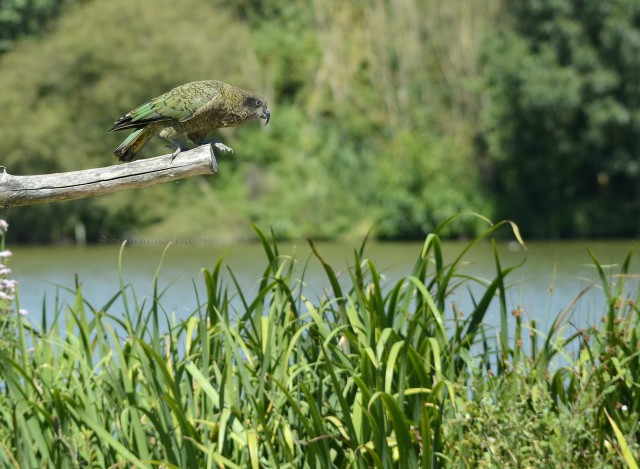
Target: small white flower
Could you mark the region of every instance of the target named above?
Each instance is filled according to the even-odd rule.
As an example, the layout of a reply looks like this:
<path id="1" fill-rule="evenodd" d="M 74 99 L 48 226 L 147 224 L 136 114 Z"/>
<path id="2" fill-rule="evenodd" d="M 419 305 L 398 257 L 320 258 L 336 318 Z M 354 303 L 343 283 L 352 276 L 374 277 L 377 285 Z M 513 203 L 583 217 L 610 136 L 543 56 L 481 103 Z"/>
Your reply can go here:
<path id="1" fill-rule="evenodd" d="M 8 268 L 3 266 L 4 267 L 0 267 L 0 276 L 5 276 L 11 274 L 12 270 Z"/>
<path id="2" fill-rule="evenodd" d="M 29 313 L 28 312 L 26 309 L 22 308 L 20 308 L 18 312 L 20 315 L 25 316 Z"/>
<path id="3" fill-rule="evenodd" d="M 1 291 L 0 292 L 0 300 L 11 301 L 13 301 L 14 300 L 14 296 Z"/>
<path id="4" fill-rule="evenodd" d="M 0 233 L 5 233 L 8 229 L 8 224 L 4 219 L 0 219 Z"/>
<path id="5" fill-rule="evenodd" d="M 0 258 L 6 258 L 12 256 L 12 252 L 8 250 L 3 250 L 5 251 L 0 251 Z"/>
<path id="6" fill-rule="evenodd" d="M 628 409 L 627 405 L 622 405 L 620 409 L 623 411 L 623 412 L 628 410 Z"/>
<path id="7" fill-rule="evenodd" d="M 14 294 L 16 290 L 17 283 L 18 282 L 14 280 L 2 279 L 0 281 L 0 291 L 3 291 L 8 294 Z"/>

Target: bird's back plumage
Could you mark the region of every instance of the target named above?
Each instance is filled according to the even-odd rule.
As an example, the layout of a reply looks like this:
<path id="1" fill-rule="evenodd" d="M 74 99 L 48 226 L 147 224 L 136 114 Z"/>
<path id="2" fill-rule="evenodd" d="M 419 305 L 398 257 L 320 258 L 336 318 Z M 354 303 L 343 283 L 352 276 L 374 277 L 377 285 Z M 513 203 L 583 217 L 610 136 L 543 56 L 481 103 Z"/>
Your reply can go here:
<path id="1" fill-rule="evenodd" d="M 154 122 L 173 120 L 183 122 L 189 119 L 201 108 L 221 95 L 220 90 L 222 82 L 214 81 L 199 81 L 185 84 L 175 88 L 153 99 L 131 111 L 116 121 L 110 131 L 122 130 L 132 128 L 140 128 Z"/>

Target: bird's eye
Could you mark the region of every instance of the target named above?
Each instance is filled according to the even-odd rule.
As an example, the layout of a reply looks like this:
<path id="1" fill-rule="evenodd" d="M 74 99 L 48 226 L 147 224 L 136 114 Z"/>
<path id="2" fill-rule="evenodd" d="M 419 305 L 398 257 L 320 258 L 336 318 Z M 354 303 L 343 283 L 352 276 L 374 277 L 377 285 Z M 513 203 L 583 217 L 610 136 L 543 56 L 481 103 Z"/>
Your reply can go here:
<path id="1" fill-rule="evenodd" d="M 260 107 L 262 106 L 262 102 L 259 100 L 255 100 L 255 107 Z"/>

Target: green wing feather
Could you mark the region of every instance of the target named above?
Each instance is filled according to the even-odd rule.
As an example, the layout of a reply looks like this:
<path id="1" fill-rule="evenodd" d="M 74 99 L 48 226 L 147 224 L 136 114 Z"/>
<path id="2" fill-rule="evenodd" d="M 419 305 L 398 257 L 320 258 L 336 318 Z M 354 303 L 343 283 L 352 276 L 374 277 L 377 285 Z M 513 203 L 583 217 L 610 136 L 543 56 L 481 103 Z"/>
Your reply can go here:
<path id="1" fill-rule="evenodd" d="M 202 81 L 184 84 L 165 93 L 138 107 L 124 116 L 115 123 L 111 130 L 119 130 L 129 128 L 140 128 L 152 122 L 171 120 L 185 121 L 192 117 L 200 108 L 221 95 L 216 83 L 211 81 Z"/>

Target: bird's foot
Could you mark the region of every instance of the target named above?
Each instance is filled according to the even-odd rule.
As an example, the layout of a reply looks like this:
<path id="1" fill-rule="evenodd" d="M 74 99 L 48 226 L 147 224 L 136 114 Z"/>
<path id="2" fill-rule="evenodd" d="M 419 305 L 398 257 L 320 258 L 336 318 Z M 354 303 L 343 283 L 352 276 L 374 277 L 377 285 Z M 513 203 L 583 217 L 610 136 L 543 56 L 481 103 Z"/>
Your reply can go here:
<path id="1" fill-rule="evenodd" d="M 174 160 L 182 150 L 182 149 L 179 145 L 174 151 L 171 156 L 171 162 L 172 164 Z"/>
<path id="2" fill-rule="evenodd" d="M 173 163 L 174 159 L 183 151 L 185 151 L 189 149 L 189 148 L 181 144 L 177 140 L 171 142 L 171 145 L 166 145 L 170 148 L 174 148 L 174 150 L 171 156 L 171 163 Z"/>
<path id="3" fill-rule="evenodd" d="M 217 149 L 221 151 L 226 153 L 228 152 L 233 153 L 233 149 L 214 139 L 205 139 L 203 140 L 196 141 L 194 142 L 198 145 L 203 145 L 210 144 Z"/>
<path id="4" fill-rule="evenodd" d="M 225 152 L 229 152 L 233 153 L 233 149 L 227 146 L 220 142 L 212 142 L 214 147 L 215 147 L 221 151 L 227 153 Z"/>

